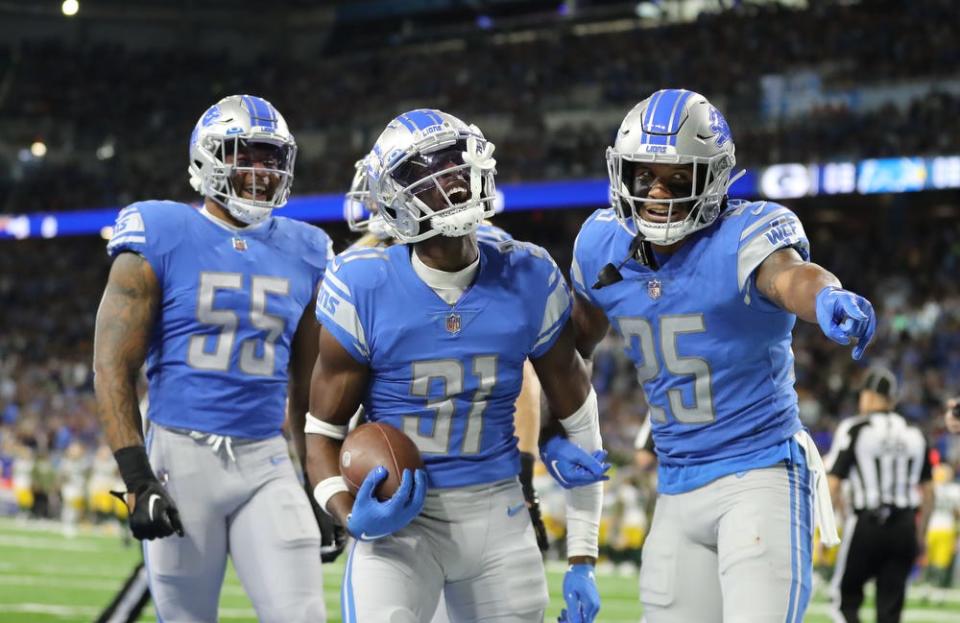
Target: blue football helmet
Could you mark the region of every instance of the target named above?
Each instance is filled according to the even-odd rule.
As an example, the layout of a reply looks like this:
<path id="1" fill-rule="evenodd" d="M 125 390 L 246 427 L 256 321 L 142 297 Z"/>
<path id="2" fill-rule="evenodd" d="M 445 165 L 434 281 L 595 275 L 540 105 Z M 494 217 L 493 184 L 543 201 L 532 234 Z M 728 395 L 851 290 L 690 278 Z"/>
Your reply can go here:
<path id="1" fill-rule="evenodd" d="M 744 172 L 730 178 L 735 164 L 735 148 L 728 124 L 719 111 L 701 94 L 681 89 L 664 89 L 656 92 L 638 104 L 627 114 L 620 127 L 613 146 L 608 148 L 606 156 L 610 183 L 610 199 L 621 225 L 632 235 L 641 235 L 651 242 L 668 246 L 715 222 L 721 211 L 729 188 Z M 674 195 L 672 199 L 654 199 L 648 197 L 649 186 L 637 187 L 634 172 L 638 164 L 691 164 L 693 183 L 679 192 L 671 188 Z M 637 210 L 644 204 L 666 209 L 666 221 L 654 222 L 642 218 Z M 687 206 L 687 216 L 682 220 L 671 219 L 676 205 Z"/>
<path id="2" fill-rule="evenodd" d="M 256 224 L 269 217 L 273 209 L 285 206 L 290 193 L 297 147 L 284 119 L 270 103 L 259 97 L 247 95 L 233 95 L 223 99 L 206 111 L 197 123 L 191 136 L 189 149 L 190 163 L 188 168 L 191 186 L 201 194 L 214 200 L 240 221 L 249 224 Z M 251 145 L 273 151 L 275 166 L 238 166 L 240 152 Z M 265 175 L 276 178 L 272 191 L 262 199 L 255 198 L 264 194 L 264 188 L 257 188 L 258 181 Z M 251 173 L 252 188 L 235 188 L 235 178 L 245 173 Z M 243 197 L 244 192 L 254 198 Z"/>
<path id="3" fill-rule="evenodd" d="M 376 211 L 396 239 L 407 243 L 418 242 L 437 235 L 456 237 L 469 234 L 495 212 L 495 161 L 492 155 L 495 148 L 475 125 L 468 125 L 452 115 L 433 109 L 418 109 L 400 115 L 391 121 L 377 140 L 365 166 L 368 188 Z"/>

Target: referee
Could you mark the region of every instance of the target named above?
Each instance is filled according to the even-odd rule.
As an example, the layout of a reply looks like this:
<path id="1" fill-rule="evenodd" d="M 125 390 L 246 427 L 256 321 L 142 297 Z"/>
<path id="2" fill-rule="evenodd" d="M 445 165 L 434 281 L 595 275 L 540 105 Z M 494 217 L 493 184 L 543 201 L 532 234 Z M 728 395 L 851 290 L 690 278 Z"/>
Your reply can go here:
<path id="1" fill-rule="evenodd" d="M 865 581 L 876 578 L 877 623 L 894 623 L 900 621 L 905 596 L 907 576 L 924 543 L 926 528 L 933 505 L 933 492 L 928 447 L 922 431 L 891 410 L 896 403 L 897 387 L 895 375 L 887 369 L 875 367 L 868 371 L 859 396 L 859 415 L 845 420 L 838 426 L 828 458 L 829 484 L 835 505 L 842 511 L 841 491 L 842 481 L 848 481 L 852 512 L 848 515 L 831 587 L 838 613 L 837 620 L 858 623 Z"/>

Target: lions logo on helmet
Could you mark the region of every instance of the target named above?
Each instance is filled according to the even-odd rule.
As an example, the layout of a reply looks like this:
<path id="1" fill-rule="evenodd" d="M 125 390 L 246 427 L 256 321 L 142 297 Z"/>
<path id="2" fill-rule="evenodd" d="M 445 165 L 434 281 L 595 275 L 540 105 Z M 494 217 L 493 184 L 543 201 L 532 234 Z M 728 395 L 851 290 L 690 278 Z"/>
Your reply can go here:
<path id="1" fill-rule="evenodd" d="M 433 109 L 418 109 L 400 115 L 391 121 L 377 140 L 365 166 L 371 201 L 394 237 L 403 242 L 418 242 L 437 235 L 455 237 L 469 234 L 495 212 L 495 161 L 492 156 L 495 148 L 475 125 L 468 125 L 452 115 Z"/>
<path id="2" fill-rule="evenodd" d="M 286 204 L 292 186 L 296 144 L 282 116 L 270 103 L 261 98 L 248 95 L 235 95 L 224 98 L 204 112 L 191 134 L 189 151 L 190 163 L 188 168 L 191 186 L 201 194 L 221 204 L 234 217 L 243 223 L 256 224 L 269 217 L 273 209 L 282 207 Z M 266 164 L 247 163 L 242 156 L 248 149 L 255 149 L 267 154 Z"/>
<path id="3" fill-rule="evenodd" d="M 621 225 L 634 236 L 640 235 L 655 244 L 670 245 L 715 222 L 721 211 L 729 188 L 744 172 L 730 178 L 735 164 L 735 148 L 728 124 L 718 110 L 701 94 L 681 89 L 666 89 L 658 91 L 634 107 L 625 117 L 612 147 L 607 150 L 607 160 L 611 202 Z M 669 199 L 653 199 L 648 196 L 649 187 L 637 189 L 634 184 L 634 171 L 638 164 L 654 164 L 691 165 L 693 182 L 687 195 L 675 195 Z M 666 219 L 662 222 L 653 222 L 642 218 L 638 209 L 645 204 L 667 209 Z M 673 217 L 675 207 L 685 207 L 686 215 L 682 220 Z"/>

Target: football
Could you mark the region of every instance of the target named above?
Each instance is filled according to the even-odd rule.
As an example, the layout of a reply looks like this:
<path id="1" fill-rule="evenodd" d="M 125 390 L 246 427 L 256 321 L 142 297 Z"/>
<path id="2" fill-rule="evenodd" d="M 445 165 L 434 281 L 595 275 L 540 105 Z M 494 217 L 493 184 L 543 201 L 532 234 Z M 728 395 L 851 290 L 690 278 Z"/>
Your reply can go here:
<path id="1" fill-rule="evenodd" d="M 378 465 L 383 465 L 388 471 L 388 476 L 375 491 L 376 497 L 382 501 L 390 498 L 400 485 L 403 470 L 423 468 L 424 464 L 417 447 L 409 437 L 397 428 L 384 423 L 365 423 L 350 432 L 342 444 L 339 463 L 341 473 L 351 493 L 355 495 L 367 474 Z"/>

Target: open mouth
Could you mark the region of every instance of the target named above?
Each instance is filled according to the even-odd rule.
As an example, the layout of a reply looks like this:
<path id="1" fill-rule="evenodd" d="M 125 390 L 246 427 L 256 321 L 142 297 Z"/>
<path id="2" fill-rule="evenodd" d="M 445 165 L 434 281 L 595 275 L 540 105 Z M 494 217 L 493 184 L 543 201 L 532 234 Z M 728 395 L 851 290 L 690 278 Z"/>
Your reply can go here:
<path id="1" fill-rule="evenodd" d="M 262 201 L 268 201 L 270 192 L 262 186 L 255 187 L 251 186 L 247 186 L 242 189 L 241 194 L 243 198 L 251 200 Z"/>
<path id="2" fill-rule="evenodd" d="M 464 203 L 470 199 L 470 194 L 469 190 L 465 184 L 461 182 L 455 182 L 444 188 L 444 192 L 452 203 L 457 204 Z"/>
<path id="3" fill-rule="evenodd" d="M 644 205 L 641 211 L 641 215 L 643 219 L 652 222 L 660 223 L 677 222 L 683 219 L 683 215 L 679 213 L 679 211 L 674 208 L 671 214 L 670 206 L 666 205 Z"/>

